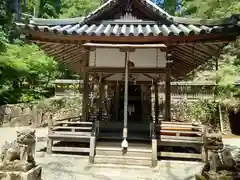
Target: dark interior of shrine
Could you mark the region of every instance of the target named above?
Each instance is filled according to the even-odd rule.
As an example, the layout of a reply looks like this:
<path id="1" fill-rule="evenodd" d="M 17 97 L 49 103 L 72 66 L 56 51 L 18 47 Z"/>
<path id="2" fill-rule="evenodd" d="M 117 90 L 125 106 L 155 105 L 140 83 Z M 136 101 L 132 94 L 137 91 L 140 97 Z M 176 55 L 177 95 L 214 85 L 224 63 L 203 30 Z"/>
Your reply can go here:
<path id="1" fill-rule="evenodd" d="M 128 88 L 128 122 L 136 122 L 136 123 L 141 121 L 141 90 L 140 85 L 129 85 Z M 122 123 L 124 119 L 124 95 L 125 89 L 123 84 L 121 87 L 120 85 L 120 94 L 119 109 L 119 113 L 120 117 L 119 119 Z"/>
<path id="2" fill-rule="evenodd" d="M 142 111 L 141 90 L 140 85 L 129 85 L 128 88 L 128 139 L 133 141 L 144 140 L 148 140 L 150 131 L 149 130 L 149 122 L 144 120 L 142 117 Z M 107 122 L 100 122 L 100 131 L 99 138 L 102 139 L 111 137 L 111 139 L 119 140 L 122 139 L 122 131 L 124 123 L 124 93 L 125 91 L 124 84 L 123 84 L 119 86 L 120 90 L 119 99 L 119 118 L 117 119 L 112 119 L 111 121 Z"/>

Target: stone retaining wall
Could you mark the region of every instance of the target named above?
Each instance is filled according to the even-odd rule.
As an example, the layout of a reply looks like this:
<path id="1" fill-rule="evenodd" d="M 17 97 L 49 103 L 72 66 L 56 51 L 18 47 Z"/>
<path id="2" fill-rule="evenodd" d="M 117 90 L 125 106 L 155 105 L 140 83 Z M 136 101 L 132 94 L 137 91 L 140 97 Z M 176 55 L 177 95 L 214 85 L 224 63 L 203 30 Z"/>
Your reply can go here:
<path id="1" fill-rule="evenodd" d="M 51 114 L 53 115 L 53 119 L 61 119 L 73 116 L 76 116 L 81 115 L 81 97 L 78 96 L 77 99 L 67 97 L 63 97 L 59 99 L 48 99 L 44 101 L 40 104 L 36 103 L 28 104 L 9 104 L 0 106 L 0 124 L 4 126 L 25 126 L 32 125 L 36 127 L 42 126 L 47 124 L 47 122 Z M 56 107 L 53 108 L 54 104 L 53 101 L 54 101 L 56 105 L 56 102 L 61 101 L 63 104 L 60 108 Z"/>

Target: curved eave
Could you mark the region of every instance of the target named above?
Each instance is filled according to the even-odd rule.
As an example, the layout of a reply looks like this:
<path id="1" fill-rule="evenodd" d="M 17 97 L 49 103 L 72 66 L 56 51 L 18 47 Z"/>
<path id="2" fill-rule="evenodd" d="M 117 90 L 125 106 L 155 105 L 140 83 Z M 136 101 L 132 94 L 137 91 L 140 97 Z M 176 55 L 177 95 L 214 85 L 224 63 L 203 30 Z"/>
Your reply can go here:
<path id="1" fill-rule="evenodd" d="M 199 26 L 191 25 L 178 24 L 178 25 L 173 24 L 169 25 L 162 24 L 160 25 L 156 24 L 153 22 L 149 24 L 142 24 L 145 22 L 130 24 L 132 23 L 122 23 L 118 22 L 118 23 L 111 22 L 111 24 L 96 24 L 88 25 L 86 24 L 81 26 L 80 24 L 55 25 L 51 26 L 43 25 L 25 24 L 17 23 L 17 26 L 23 30 L 27 31 L 29 33 L 41 33 L 72 36 L 97 36 L 95 37 L 105 36 L 130 37 L 128 38 L 135 37 L 142 37 L 146 36 L 153 37 L 172 37 L 176 36 L 183 37 L 191 36 L 191 37 L 203 35 L 220 35 L 224 36 L 233 35 L 237 36 L 240 32 L 240 27 L 237 25 L 217 26 L 211 27 L 203 25 Z"/>
<path id="2" fill-rule="evenodd" d="M 84 18 L 84 17 L 68 18 L 54 19 L 50 19 L 38 18 L 32 17 L 34 18 L 29 19 L 29 24 L 31 24 L 37 26 L 55 26 L 60 25 L 62 26 L 72 24 L 77 24 L 82 22 Z"/>
<path id="3" fill-rule="evenodd" d="M 79 73 L 81 72 L 81 68 L 84 67 L 85 59 L 86 55 L 86 51 L 78 45 L 76 44 L 58 43 L 48 42 L 38 41 L 34 41 L 46 54 L 54 58 L 55 60 L 64 65 L 73 71 L 77 73 Z"/>

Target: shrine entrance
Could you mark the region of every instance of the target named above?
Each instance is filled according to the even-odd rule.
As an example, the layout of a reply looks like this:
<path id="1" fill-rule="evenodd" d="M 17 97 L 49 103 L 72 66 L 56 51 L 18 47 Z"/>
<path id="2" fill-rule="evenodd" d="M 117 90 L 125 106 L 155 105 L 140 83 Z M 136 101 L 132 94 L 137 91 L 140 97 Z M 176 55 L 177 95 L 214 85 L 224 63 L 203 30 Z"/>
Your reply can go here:
<path id="1" fill-rule="evenodd" d="M 129 85 L 128 88 L 128 119 L 129 123 L 131 123 L 136 122 L 136 123 L 141 121 L 141 110 L 142 112 L 141 105 L 141 90 L 140 85 Z M 120 118 L 119 119 L 122 123 L 124 119 L 124 85 L 122 85 L 121 87 L 120 85 L 120 90 L 119 111 Z"/>
<path id="2" fill-rule="evenodd" d="M 210 19 L 206 20 L 192 19 L 172 16 L 149 1 L 130 0 L 126 1 L 118 0 L 110 0 L 99 7 L 84 18 L 62 19 L 47 19 L 29 18 L 23 23 L 17 23 L 17 25 L 30 41 L 36 43 L 47 53 L 78 73 L 82 75 L 84 80 L 82 116 L 77 119 L 71 118 L 56 122 L 49 120 L 48 151 L 89 152 L 89 163 L 96 163 L 134 165 L 146 165 L 156 167 L 158 162 L 158 157 L 178 157 L 200 159 L 207 160 L 208 151 L 204 145 L 207 134 L 207 129 L 205 125 L 196 125 L 189 122 L 173 122 L 171 115 L 171 79 L 181 80 L 198 67 L 214 56 L 218 56 L 222 49 L 228 42 L 235 41 L 240 31 L 239 24 L 240 20 L 239 15 L 214 20 Z M 53 147 L 53 141 L 61 140 L 71 142 L 89 142 L 90 149 L 71 147 Z M 186 152 L 169 150 L 169 147 L 192 148 L 202 150 L 198 153 L 192 153 L 192 150 Z M 158 93 L 160 83 L 164 84 L 164 93 Z M 140 87 L 135 85 L 139 83 Z"/>

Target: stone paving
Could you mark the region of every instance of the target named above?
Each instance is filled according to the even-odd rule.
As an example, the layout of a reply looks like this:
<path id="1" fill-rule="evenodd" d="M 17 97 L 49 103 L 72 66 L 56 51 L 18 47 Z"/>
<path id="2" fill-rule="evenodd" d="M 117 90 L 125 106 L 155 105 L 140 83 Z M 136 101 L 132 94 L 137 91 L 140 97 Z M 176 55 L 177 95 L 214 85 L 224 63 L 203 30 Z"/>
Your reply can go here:
<path id="1" fill-rule="evenodd" d="M 47 146 L 46 145 L 45 139 L 47 132 L 47 128 L 39 128 L 36 132 L 37 137 L 38 141 L 37 146 L 37 157 L 36 159 L 37 163 L 42 165 L 43 169 L 43 180 L 109 180 L 190 180 L 194 179 L 194 175 L 197 173 L 200 173 L 203 164 L 199 162 L 177 161 L 159 161 L 158 167 L 154 168 L 140 167 L 128 166 L 106 165 L 88 165 L 88 157 L 84 156 L 57 155 L 46 155 L 45 152 L 41 152 L 40 150 Z M 5 140 L 14 140 L 16 136 L 15 132 L 16 128 L 0 128 L 0 145 L 1 147 Z M 227 139 L 224 143 L 231 144 L 238 144 L 240 147 L 239 139 Z"/>

